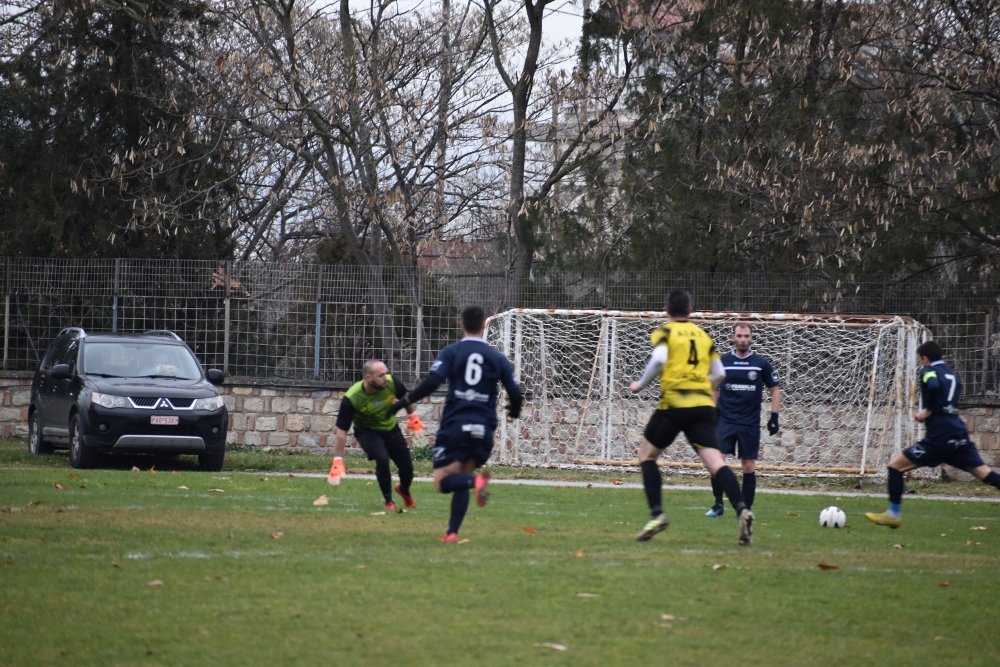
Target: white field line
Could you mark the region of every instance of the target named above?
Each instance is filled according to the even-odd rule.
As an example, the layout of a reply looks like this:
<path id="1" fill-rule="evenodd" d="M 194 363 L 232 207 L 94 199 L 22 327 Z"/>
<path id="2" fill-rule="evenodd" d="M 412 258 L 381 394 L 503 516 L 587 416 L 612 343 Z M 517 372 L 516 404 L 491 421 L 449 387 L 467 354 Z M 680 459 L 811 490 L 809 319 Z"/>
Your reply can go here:
<path id="1" fill-rule="evenodd" d="M 548 487 L 562 487 L 642 489 L 642 483 L 630 482 L 619 483 L 596 481 L 578 481 L 531 479 L 494 479 L 489 484 L 503 484 Z M 851 491 L 824 491 L 797 489 L 768 488 L 758 485 L 756 494 L 810 496 L 886 498 L 886 491 L 871 492 Z M 1000 503 L 1000 495 L 975 497 L 944 495 L 917 495 L 905 494 L 904 502 L 927 500 L 962 502 Z M 667 485 L 662 488 L 670 490 L 712 491 L 710 486 Z M 296 472 L 292 473 L 273 473 L 294 477 L 325 478 L 327 473 L 313 473 Z M 374 474 L 348 474 L 347 479 L 375 480 Z M 413 481 L 432 482 L 431 477 L 418 477 Z M 258 472 L 246 474 L 267 474 Z"/>

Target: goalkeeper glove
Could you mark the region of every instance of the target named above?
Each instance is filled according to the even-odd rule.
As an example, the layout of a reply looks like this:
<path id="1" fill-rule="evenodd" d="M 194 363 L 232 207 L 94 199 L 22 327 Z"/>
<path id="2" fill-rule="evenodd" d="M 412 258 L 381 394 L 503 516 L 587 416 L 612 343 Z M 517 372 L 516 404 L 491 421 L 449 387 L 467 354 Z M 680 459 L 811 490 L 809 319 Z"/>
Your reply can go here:
<path id="1" fill-rule="evenodd" d="M 346 469 L 342 457 L 334 457 L 328 476 L 327 480 L 330 485 L 336 486 L 340 484 L 342 478 L 346 476 Z"/>
<path id="2" fill-rule="evenodd" d="M 770 418 L 767 423 L 767 428 L 770 435 L 774 435 L 778 433 L 780 429 L 779 424 L 779 412 L 771 412 Z"/>
<path id="3" fill-rule="evenodd" d="M 394 415 L 400 410 L 405 408 L 409 403 L 404 399 L 398 399 L 388 406 L 387 413 L 389 415 Z"/>
<path id="4" fill-rule="evenodd" d="M 406 425 L 407 429 L 415 433 L 419 433 L 423 431 L 424 425 L 418 414 L 415 412 L 409 415 Z"/>

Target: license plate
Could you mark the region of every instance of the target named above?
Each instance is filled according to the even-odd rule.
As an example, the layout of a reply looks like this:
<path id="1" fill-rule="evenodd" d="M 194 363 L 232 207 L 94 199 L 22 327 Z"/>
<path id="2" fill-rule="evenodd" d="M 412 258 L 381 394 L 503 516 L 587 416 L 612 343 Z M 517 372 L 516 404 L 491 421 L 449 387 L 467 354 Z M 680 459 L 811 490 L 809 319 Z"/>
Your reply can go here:
<path id="1" fill-rule="evenodd" d="M 179 425 L 179 416 L 170 416 L 152 415 L 150 423 L 153 425 Z"/>

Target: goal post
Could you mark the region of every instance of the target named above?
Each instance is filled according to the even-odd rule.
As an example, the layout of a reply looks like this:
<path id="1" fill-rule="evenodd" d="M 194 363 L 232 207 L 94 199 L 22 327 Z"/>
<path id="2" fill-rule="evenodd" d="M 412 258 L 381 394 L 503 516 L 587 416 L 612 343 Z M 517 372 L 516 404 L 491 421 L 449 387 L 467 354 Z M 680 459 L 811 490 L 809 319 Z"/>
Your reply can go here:
<path id="1" fill-rule="evenodd" d="M 916 346 L 929 337 L 926 328 L 911 318 L 896 316 L 813 315 L 724 312 L 694 312 L 689 318 L 710 333 L 720 354 L 731 349 L 733 324 L 744 323 L 753 326 L 753 350 L 770 360 L 781 380 L 781 432 L 773 437 L 762 431 L 760 473 L 862 476 L 883 475 L 889 454 L 917 438 L 910 412 L 918 405 Z M 498 464 L 547 467 L 635 466 L 643 429 L 659 398 L 659 387 L 656 381 L 634 396 L 627 385 L 641 375 L 648 358 L 650 333 L 667 319 L 662 311 L 512 309 L 488 318 L 487 339 L 510 358 L 527 399 L 519 421 L 499 423 L 493 457 Z M 699 460 L 682 435 L 660 458 L 661 465 L 680 471 L 702 471 Z M 769 394 L 765 390 L 761 422 L 768 418 Z"/>

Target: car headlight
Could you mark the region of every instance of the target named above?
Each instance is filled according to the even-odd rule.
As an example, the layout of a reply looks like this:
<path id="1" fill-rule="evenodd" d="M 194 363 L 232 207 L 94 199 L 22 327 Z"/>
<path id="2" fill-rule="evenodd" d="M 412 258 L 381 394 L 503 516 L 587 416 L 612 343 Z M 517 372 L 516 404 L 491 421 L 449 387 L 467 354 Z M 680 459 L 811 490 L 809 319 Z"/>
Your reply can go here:
<path id="1" fill-rule="evenodd" d="M 92 402 L 105 408 L 125 408 L 130 407 L 130 403 L 127 397 L 94 392 L 91 396 L 91 400 Z"/>
<path id="2" fill-rule="evenodd" d="M 206 410 L 210 411 L 219 409 L 223 407 L 224 401 L 221 395 L 217 395 L 209 398 L 201 398 L 194 401 L 193 409 L 198 410 Z"/>

